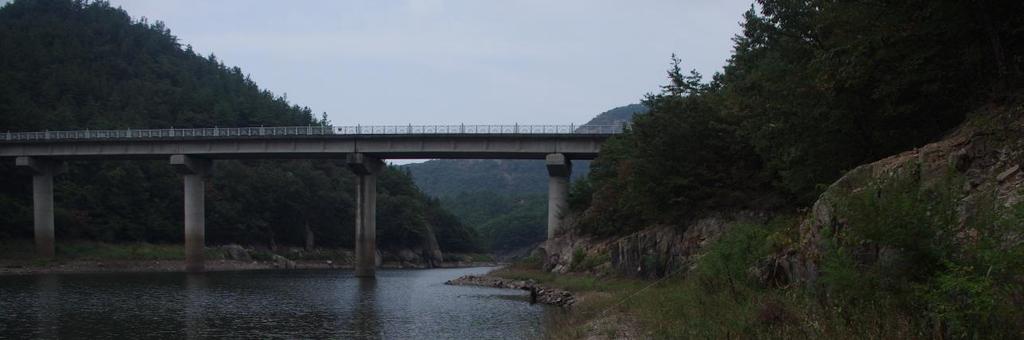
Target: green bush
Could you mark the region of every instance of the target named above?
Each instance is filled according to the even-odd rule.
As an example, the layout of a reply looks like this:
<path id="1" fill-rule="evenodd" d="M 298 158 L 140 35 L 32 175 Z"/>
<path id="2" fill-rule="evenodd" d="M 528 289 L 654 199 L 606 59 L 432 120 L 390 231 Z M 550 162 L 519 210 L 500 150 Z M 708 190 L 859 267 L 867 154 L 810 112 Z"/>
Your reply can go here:
<path id="1" fill-rule="evenodd" d="M 574 248 L 570 265 L 570 270 L 577 271 L 581 264 L 586 258 L 586 253 L 585 249 L 581 247 Z"/>
<path id="2" fill-rule="evenodd" d="M 923 186 L 917 181 L 903 176 L 872 183 L 864 189 L 849 195 L 838 203 L 838 214 L 847 221 L 834 230 L 826 229 L 823 236 L 828 248 L 822 261 L 822 276 L 819 282 L 826 293 L 829 305 L 850 308 L 871 308 L 884 304 L 914 319 L 910 322 L 935 331 L 937 336 L 963 338 L 986 338 L 1018 335 L 1024 325 L 1019 296 L 1024 292 L 1019 279 L 1024 273 L 1024 244 L 1018 237 L 1024 233 L 1024 203 L 1008 208 L 997 205 L 994 196 L 974 201 L 972 218 L 961 224 L 956 211 L 963 179 L 949 175 L 944 181 Z"/>
<path id="3" fill-rule="evenodd" d="M 580 247 L 574 250 L 572 259 L 570 265 L 570 270 L 578 272 L 586 272 L 594 269 L 604 263 L 610 262 L 610 255 L 606 253 L 601 253 L 594 256 L 589 256 L 584 248 Z"/>
<path id="4" fill-rule="evenodd" d="M 740 223 L 733 226 L 716 241 L 711 246 L 707 252 L 701 259 L 698 265 L 697 277 L 708 289 L 713 290 L 725 287 L 735 288 L 738 284 L 751 284 L 751 278 L 747 271 L 760 259 L 768 255 L 770 248 L 768 241 L 769 231 L 768 226 Z"/>

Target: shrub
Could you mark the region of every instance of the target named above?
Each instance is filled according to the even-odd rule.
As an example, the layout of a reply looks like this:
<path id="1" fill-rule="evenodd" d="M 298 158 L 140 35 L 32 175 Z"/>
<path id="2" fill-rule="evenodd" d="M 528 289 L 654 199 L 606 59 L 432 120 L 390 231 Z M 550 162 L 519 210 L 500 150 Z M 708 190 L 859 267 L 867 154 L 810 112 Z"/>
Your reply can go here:
<path id="1" fill-rule="evenodd" d="M 932 330 L 940 337 L 973 338 L 1012 337 L 1019 334 L 1023 321 L 1020 296 L 1024 293 L 1019 279 L 1024 273 L 1024 243 L 1019 239 L 1024 233 L 1024 203 L 1007 208 L 997 204 L 994 194 L 976 193 L 977 197 L 990 197 L 968 203 L 960 201 L 962 178 L 951 176 L 924 187 L 916 180 L 903 176 L 876 182 L 838 202 L 838 214 L 846 219 L 846 223 L 824 233 L 827 250 L 822 261 L 821 287 L 826 291 L 829 304 L 849 308 L 875 308 L 886 305 L 911 318 L 910 322 Z M 969 220 L 961 222 L 957 213 L 959 204 L 970 204 L 974 212 Z"/>

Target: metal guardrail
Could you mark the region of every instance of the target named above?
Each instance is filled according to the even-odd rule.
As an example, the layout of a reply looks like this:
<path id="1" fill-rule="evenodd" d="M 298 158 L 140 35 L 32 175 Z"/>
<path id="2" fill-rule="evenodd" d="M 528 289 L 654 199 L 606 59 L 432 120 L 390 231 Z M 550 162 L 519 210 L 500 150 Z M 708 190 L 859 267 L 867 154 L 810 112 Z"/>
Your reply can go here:
<path id="1" fill-rule="evenodd" d="M 7 132 L 0 135 L 0 141 L 48 140 L 139 139 L 167 138 L 223 137 L 276 136 L 356 135 L 379 135 L 480 134 L 621 134 L 625 125 L 581 125 L 470 125 L 460 124 L 458 125 L 395 125 L 373 126 L 315 126 L 212 128 L 97 130 L 23 132 Z"/>

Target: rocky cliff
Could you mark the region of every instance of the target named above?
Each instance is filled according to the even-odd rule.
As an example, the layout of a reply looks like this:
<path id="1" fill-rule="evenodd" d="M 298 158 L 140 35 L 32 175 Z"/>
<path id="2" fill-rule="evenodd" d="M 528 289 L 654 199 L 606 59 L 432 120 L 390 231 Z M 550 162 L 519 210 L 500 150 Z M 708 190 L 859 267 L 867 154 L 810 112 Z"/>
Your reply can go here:
<path id="1" fill-rule="evenodd" d="M 764 223 L 767 214 L 745 211 L 733 213 L 712 214 L 681 226 L 660 225 L 650 227 L 635 233 L 619 238 L 599 239 L 579 234 L 570 230 L 545 243 L 541 247 L 546 270 L 562 273 L 573 271 L 588 271 L 600 274 L 616 274 L 628 277 L 647 278 L 658 278 L 688 269 L 695 264 L 703 249 L 735 223 Z"/>
<path id="2" fill-rule="evenodd" d="M 1024 159 L 1024 104 L 990 106 L 978 112 L 960 127 L 937 142 L 855 168 L 833 184 L 821 195 L 799 227 L 799 241 L 795 244 L 767 261 L 769 271 L 784 274 L 781 279 L 793 282 L 813 282 L 818 278 L 821 259 L 828 248 L 828 237 L 839 239 L 850 226 L 850 214 L 843 209 L 844 202 L 850 197 L 885 182 L 903 181 L 919 189 L 946 192 L 950 193 L 952 214 L 956 225 L 953 231 L 957 243 L 975 242 L 979 234 L 989 232 L 990 225 L 971 223 L 992 210 L 1007 209 L 1020 202 L 1024 177 L 1020 167 Z M 897 251 L 891 247 L 866 244 L 861 262 L 875 262 L 898 256 Z M 1022 235 L 997 235 L 1011 244 L 1021 242 Z M 890 193 L 878 191 L 879 198 Z"/>
<path id="3" fill-rule="evenodd" d="M 973 114 L 966 122 L 937 142 L 854 168 L 831 185 L 784 236 L 789 243 L 780 246 L 780 250 L 751 270 L 764 284 L 811 283 L 819 277 L 821 261 L 831 241 L 842 238 L 855 216 L 845 206 L 851 198 L 861 195 L 883 183 L 899 182 L 917 189 L 946 193 L 951 203 L 936 211 L 924 211 L 924 217 L 947 214 L 952 217 L 956 242 L 967 243 L 988 232 L 986 225 L 975 222 L 982 214 L 1009 208 L 1022 201 L 1024 149 L 1024 104 L 1006 104 L 988 107 Z M 772 216 L 772 212 L 708 212 L 702 218 L 677 226 L 652 226 L 633 234 L 611 239 L 596 239 L 573 232 L 572 218 L 569 219 L 568 231 L 545 243 L 539 249 L 546 270 L 557 272 L 584 271 L 600 274 L 614 273 L 630 277 L 657 278 L 689 269 L 716 238 L 737 223 L 765 224 Z M 899 261 L 901 251 L 895 247 L 864 242 L 857 252 L 857 260 L 866 263 L 881 261 Z M 1011 233 L 994 236 L 1005 240 L 1007 244 L 1019 244 L 1024 236 Z M 877 190 L 878 199 L 898 193 Z M 931 199 L 921 195 L 917 200 Z M 861 210 L 860 215 L 872 214 Z"/>

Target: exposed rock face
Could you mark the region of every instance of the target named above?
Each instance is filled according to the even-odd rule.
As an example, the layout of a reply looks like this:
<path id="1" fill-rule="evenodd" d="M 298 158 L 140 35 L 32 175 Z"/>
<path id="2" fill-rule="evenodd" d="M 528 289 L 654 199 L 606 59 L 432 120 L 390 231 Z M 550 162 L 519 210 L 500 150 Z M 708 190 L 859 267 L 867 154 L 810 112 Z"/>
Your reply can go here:
<path id="1" fill-rule="evenodd" d="M 427 235 L 423 243 L 420 245 L 410 248 L 378 249 L 378 266 L 384 265 L 405 268 L 431 268 L 442 267 L 444 264 L 444 255 L 441 250 L 431 227 L 428 225 Z"/>
<path id="2" fill-rule="evenodd" d="M 432 267 L 437 267 L 441 265 L 443 261 L 443 254 L 440 248 L 434 232 L 431 226 L 427 225 L 428 231 L 423 247 L 419 251 L 425 262 L 426 262 Z"/>
<path id="3" fill-rule="evenodd" d="M 940 141 L 855 168 L 835 182 L 819 197 L 799 226 L 799 236 L 793 245 L 763 261 L 750 272 L 763 283 L 777 285 L 796 282 L 814 282 L 820 276 L 819 265 L 825 251 L 822 237 L 824 229 L 841 230 L 848 221 L 836 208 L 841 200 L 863 190 L 873 183 L 892 178 L 908 178 L 923 188 L 948 187 L 950 175 L 963 180 L 955 206 L 961 228 L 958 232 L 965 240 L 979 233 L 966 224 L 987 203 L 1007 207 L 1023 201 L 1024 183 L 1024 106 L 1016 107 L 995 107 L 990 110 L 1001 114 L 981 112 Z M 631 277 L 655 278 L 691 268 L 707 246 L 732 225 L 739 222 L 764 223 L 768 214 L 742 213 L 711 215 L 682 226 L 653 226 L 622 238 L 599 240 L 568 232 L 542 244 L 545 269 L 554 272 L 580 271 L 577 259 L 607 256 L 606 264 L 593 266 L 593 262 L 583 267 L 583 271 L 607 270 Z M 900 266 L 900 250 L 868 245 L 861 259 L 868 262 L 886 262 L 893 266 Z"/>
<path id="4" fill-rule="evenodd" d="M 650 278 L 659 278 L 669 274 L 690 268 L 705 248 L 732 225 L 736 223 L 763 223 L 765 219 L 764 214 L 749 212 L 743 212 L 701 218 L 683 227 L 671 226 L 654 226 L 624 237 L 608 240 L 599 240 L 569 232 L 548 241 L 542 247 L 545 254 L 545 270 L 562 273 L 581 268 L 573 268 L 574 260 L 582 252 L 583 258 L 600 259 L 607 257 L 608 264 L 598 264 L 593 268 L 583 268 L 584 270 L 605 268 L 627 277 Z"/>
<path id="5" fill-rule="evenodd" d="M 846 221 L 837 210 L 838 200 L 864 189 L 872 182 L 898 176 L 911 178 L 923 188 L 934 187 L 953 174 L 965 178 L 955 208 L 962 228 L 967 228 L 964 223 L 976 213 L 980 203 L 994 197 L 995 204 L 1007 207 L 1021 201 L 1021 190 L 1024 186 L 1024 174 L 1021 170 L 1024 156 L 1024 106 L 1009 109 L 997 107 L 993 110 L 1014 112 L 997 115 L 983 115 L 969 121 L 940 141 L 855 168 L 830 186 L 813 206 L 809 215 L 800 225 L 800 238 L 798 244 L 768 260 L 759 271 L 763 280 L 770 280 L 768 272 L 784 273 L 782 279 L 792 282 L 814 282 L 819 276 L 819 264 L 824 251 L 822 236 L 825 229 L 840 230 Z M 894 249 L 877 249 L 870 261 L 886 261 L 898 257 Z M 970 235 L 972 230 L 961 230 L 965 234 Z"/>
<path id="6" fill-rule="evenodd" d="M 435 258 L 433 252 L 424 249 L 420 247 L 414 248 L 407 248 L 378 250 L 378 266 L 384 267 L 401 268 L 417 268 L 421 269 L 441 267 L 444 266 L 443 259 L 439 259 Z"/>

